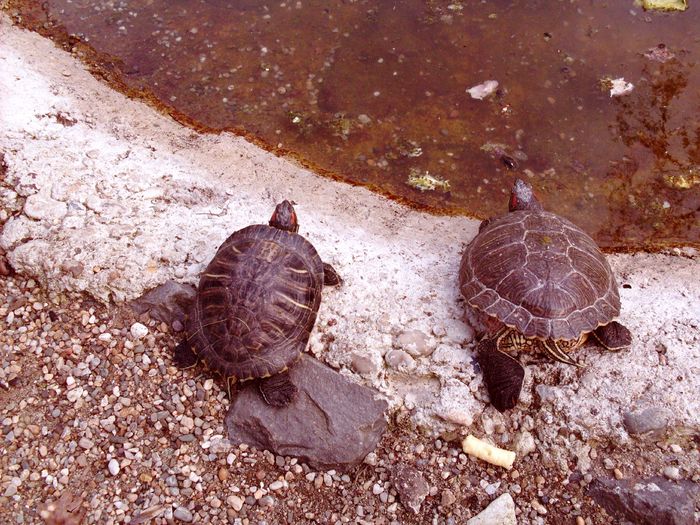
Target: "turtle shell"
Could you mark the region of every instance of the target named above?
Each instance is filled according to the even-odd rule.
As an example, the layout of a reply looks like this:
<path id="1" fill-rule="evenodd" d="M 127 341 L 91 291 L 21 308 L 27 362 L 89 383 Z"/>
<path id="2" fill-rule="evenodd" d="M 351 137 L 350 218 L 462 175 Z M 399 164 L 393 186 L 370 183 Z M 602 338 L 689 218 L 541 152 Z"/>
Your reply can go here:
<path id="1" fill-rule="evenodd" d="M 511 212 L 488 222 L 465 250 L 460 267 L 460 289 L 469 304 L 476 309 L 515 329 L 528 338 L 574 340 L 579 336 L 611 321 L 620 312 L 620 301 L 616 282 L 608 263 L 593 239 L 578 227 L 566 219 L 546 211 L 523 210 Z"/>
<path id="2" fill-rule="evenodd" d="M 320 302 L 323 282 L 323 264 L 314 247 L 300 235 L 265 225 L 253 225 L 233 233 L 221 246 L 201 277 L 194 306 L 187 322 L 187 330 L 193 350 L 214 370 L 226 377 L 241 380 L 266 377 L 283 371 L 297 360 L 305 349 L 315 322 Z"/>

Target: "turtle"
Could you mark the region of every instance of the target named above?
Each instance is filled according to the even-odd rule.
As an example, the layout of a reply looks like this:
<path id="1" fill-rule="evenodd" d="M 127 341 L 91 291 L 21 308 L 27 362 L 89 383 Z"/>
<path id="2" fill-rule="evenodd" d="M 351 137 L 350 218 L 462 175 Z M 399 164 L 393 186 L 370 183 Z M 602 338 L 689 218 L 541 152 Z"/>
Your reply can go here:
<path id="1" fill-rule="evenodd" d="M 579 367 L 584 366 L 569 355 L 591 336 L 604 348 L 611 351 L 619 351 L 631 345 L 632 336 L 629 330 L 615 319 L 620 313 L 620 299 L 616 280 L 605 257 L 593 239 L 580 228 L 565 218 L 544 210 L 529 183 L 516 178 L 511 191 L 508 213 L 482 222 L 478 233 L 463 252 L 459 272 L 459 288 L 471 310 L 482 336 L 477 346 L 477 358 L 482 369 L 491 403 L 501 412 L 514 407 L 519 397 L 524 375 L 523 366 L 511 355 L 520 352 L 543 352 L 555 360 Z"/>
<path id="2" fill-rule="evenodd" d="M 274 407 L 283 407 L 292 402 L 297 390 L 290 379 L 288 370 L 304 353 L 316 320 L 323 285 L 337 286 L 343 281 L 330 264 L 324 263 L 311 243 L 298 233 L 297 217 L 292 203 L 286 199 L 276 206 L 268 224 L 251 225 L 235 232 L 224 241 L 201 276 L 195 298 L 188 310 L 185 323 L 186 337 L 175 349 L 174 362 L 178 368 L 188 368 L 196 365 L 200 360 L 225 380 L 230 399 L 232 386 L 239 382 L 259 379 L 258 387 L 266 403 Z"/>

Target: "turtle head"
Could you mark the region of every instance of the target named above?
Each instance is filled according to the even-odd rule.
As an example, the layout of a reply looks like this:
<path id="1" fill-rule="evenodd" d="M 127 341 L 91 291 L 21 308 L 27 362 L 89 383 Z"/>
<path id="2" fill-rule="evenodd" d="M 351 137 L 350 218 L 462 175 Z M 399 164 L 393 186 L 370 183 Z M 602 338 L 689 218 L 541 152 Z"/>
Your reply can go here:
<path id="1" fill-rule="evenodd" d="M 520 211 L 527 210 L 538 211 L 543 209 L 542 206 L 535 195 L 531 185 L 521 179 L 516 179 L 511 191 L 511 194 L 509 204 L 509 211 Z"/>
<path id="2" fill-rule="evenodd" d="M 296 214 L 291 202 L 287 200 L 284 200 L 276 206 L 275 210 L 270 218 L 269 225 L 276 228 L 295 233 L 297 232 L 299 227 Z"/>

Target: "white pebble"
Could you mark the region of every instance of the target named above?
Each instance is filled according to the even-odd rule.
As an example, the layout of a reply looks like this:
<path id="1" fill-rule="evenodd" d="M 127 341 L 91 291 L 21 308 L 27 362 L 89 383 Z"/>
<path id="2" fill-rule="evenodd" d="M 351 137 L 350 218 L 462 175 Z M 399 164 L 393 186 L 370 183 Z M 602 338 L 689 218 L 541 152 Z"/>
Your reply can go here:
<path id="1" fill-rule="evenodd" d="M 137 322 L 131 325 L 130 332 L 134 339 L 141 339 L 147 335 L 148 335 L 148 328 L 144 325 Z"/>
<path id="2" fill-rule="evenodd" d="M 275 491 L 279 490 L 284 487 L 284 482 L 279 480 L 276 480 L 269 485 L 269 489 L 273 491 Z"/>
<path id="3" fill-rule="evenodd" d="M 663 473 L 666 478 L 673 480 L 679 480 L 681 477 L 679 468 L 674 466 L 668 466 L 663 469 Z"/>
<path id="4" fill-rule="evenodd" d="M 108 469 L 111 475 L 115 476 L 119 473 L 120 469 L 119 462 L 115 459 L 111 459 L 108 464 Z"/>

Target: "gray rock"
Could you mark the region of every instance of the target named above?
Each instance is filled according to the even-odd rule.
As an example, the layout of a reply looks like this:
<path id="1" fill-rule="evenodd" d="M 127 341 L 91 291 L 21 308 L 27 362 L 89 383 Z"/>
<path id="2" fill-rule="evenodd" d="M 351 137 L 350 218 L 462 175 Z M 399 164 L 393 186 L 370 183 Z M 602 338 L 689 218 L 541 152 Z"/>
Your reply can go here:
<path id="1" fill-rule="evenodd" d="M 180 521 L 185 522 L 192 522 L 193 518 L 191 511 L 184 507 L 177 507 L 173 513 L 174 518 Z"/>
<path id="2" fill-rule="evenodd" d="M 196 287 L 169 280 L 161 285 L 149 291 L 137 299 L 130 303 L 131 308 L 139 315 L 144 313 L 148 313 L 150 317 L 159 321 L 164 322 L 172 326 L 176 320 L 183 325 L 186 312 L 196 293 Z"/>
<path id="3" fill-rule="evenodd" d="M 624 412 L 623 417 L 623 421 L 625 428 L 630 435 L 637 435 L 649 433 L 649 437 L 656 438 L 662 437 L 669 424 L 670 419 L 672 415 L 669 410 L 661 407 L 649 407 L 642 410 Z"/>
<path id="4" fill-rule="evenodd" d="M 624 519 L 640 525 L 690 525 L 694 523 L 694 500 L 700 493 L 700 485 L 689 481 L 672 482 L 660 477 L 655 477 L 635 482 L 625 480 L 605 479 L 600 478 L 593 480 L 587 493 L 611 515 L 618 519 Z"/>
<path id="5" fill-rule="evenodd" d="M 480 513 L 467 521 L 467 525 L 517 525 L 515 504 L 510 494 L 504 493 L 493 501 Z"/>
<path id="6" fill-rule="evenodd" d="M 256 383 L 248 383 L 235 395 L 225 421 L 231 441 L 236 444 L 245 443 L 260 449 L 270 450 L 278 455 L 299 457 L 315 469 L 324 470 L 345 470 L 362 462 L 363 458 L 374 449 L 385 430 L 387 425 L 384 413 L 388 405 L 384 400 L 375 399 L 377 393 L 373 390 L 355 383 L 304 353 L 299 362 L 290 369 L 290 378 L 299 390 L 292 403 L 286 407 L 277 409 L 266 404 L 259 393 Z"/>
<path id="7" fill-rule="evenodd" d="M 419 471 L 411 466 L 400 464 L 393 469 L 392 476 L 392 482 L 398 493 L 401 503 L 407 508 L 412 510 L 417 514 L 423 501 L 430 491 L 430 487 Z"/>
<path id="8" fill-rule="evenodd" d="M 370 357 L 356 352 L 351 355 L 351 364 L 354 371 L 361 374 L 370 374 L 376 372 L 377 367 L 376 366 Z"/>

